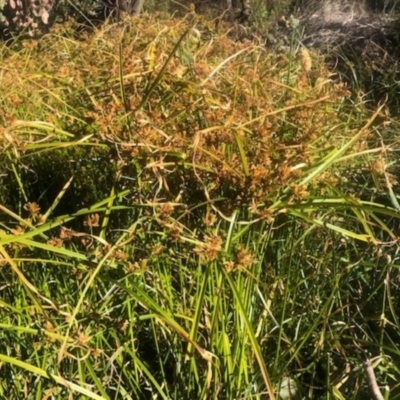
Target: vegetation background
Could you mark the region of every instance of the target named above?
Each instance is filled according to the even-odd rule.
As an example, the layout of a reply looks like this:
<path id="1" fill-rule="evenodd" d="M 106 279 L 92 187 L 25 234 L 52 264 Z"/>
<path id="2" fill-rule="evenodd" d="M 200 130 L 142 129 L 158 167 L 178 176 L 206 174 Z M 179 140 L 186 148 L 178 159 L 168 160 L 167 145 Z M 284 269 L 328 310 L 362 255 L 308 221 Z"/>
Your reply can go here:
<path id="1" fill-rule="evenodd" d="M 399 136 L 397 69 L 381 66 L 396 65 L 396 14 L 399 2 L 341 2 L 341 24 L 332 23 L 332 2 L 318 3 L 294 1 L 251 1 L 251 14 L 225 12 L 224 2 L 202 2 L 201 6 L 147 0 L 141 17 L 123 16 L 96 24 L 100 14 L 76 14 L 63 23 L 43 21 L 32 41 L 29 26 L 6 31 L 0 54 L 0 397 L 12 399 L 310 399 L 399 399 L 400 326 L 398 312 L 400 305 L 398 239 L 400 208 L 397 195 Z M 348 32 L 364 32 L 363 41 L 354 42 Z M 379 58 L 365 50 L 380 47 Z M 329 40 L 315 42 L 326 31 Z M 377 30 L 364 30 L 372 21 Z"/>

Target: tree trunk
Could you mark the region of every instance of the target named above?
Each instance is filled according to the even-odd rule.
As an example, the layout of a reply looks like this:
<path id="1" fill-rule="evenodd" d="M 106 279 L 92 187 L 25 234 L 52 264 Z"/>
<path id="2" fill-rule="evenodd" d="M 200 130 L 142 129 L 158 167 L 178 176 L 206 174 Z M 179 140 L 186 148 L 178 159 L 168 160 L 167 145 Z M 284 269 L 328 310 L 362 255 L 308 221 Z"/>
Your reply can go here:
<path id="1" fill-rule="evenodd" d="M 117 10 L 125 12 L 134 15 L 139 15 L 141 12 L 143 6 L 144 0 L 117 0 L 116 2 Z"/>

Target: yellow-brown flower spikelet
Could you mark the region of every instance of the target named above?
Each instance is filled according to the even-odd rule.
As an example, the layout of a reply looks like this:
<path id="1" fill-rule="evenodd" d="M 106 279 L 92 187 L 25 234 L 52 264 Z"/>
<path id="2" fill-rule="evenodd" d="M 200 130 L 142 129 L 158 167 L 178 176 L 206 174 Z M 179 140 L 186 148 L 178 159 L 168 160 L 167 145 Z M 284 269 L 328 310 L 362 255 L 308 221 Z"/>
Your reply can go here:
<path id="1" fill-rule="evenodd" d="M 213 261 L 218 258 L 218 256 L 222 248 L 223 241 L 221 237 L 213 233 L 206 236 L 204 242 L 200 243 L 195 247 L 194 251 L 199 254 L 202 259 L 210 261 Z"/>

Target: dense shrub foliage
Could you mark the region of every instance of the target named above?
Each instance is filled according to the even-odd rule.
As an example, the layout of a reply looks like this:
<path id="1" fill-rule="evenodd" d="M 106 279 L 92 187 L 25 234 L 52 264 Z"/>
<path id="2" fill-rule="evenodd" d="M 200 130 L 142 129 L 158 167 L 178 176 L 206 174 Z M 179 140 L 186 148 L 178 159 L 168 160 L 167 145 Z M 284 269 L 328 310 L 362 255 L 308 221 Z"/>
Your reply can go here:
<path id="1" fill-rule="evenodd" d="M 137 7 L 142 0 L 36 0 L 0 0 L 0 30 L 4 36 L 12 34 L 24 33 L 30 36 L 35 36 L 43 34 L 56 20 L 61 21 L 65 20 L 69 17 L 74 17 L 81 20 L 88 20 L 99 18 L 103 19 L 113 13 L 117 15 L 119 11 L 135 13 L 141 9 Z"/>

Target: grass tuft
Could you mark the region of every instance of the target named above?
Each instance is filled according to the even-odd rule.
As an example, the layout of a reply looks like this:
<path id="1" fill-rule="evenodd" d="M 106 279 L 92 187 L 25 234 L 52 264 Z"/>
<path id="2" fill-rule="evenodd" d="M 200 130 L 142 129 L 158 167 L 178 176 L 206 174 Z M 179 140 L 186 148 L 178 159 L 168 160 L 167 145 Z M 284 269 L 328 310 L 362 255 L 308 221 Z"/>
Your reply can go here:
<path id="1" fill-rule="evenodd" d="M 397 120 L 392 118 L 384 104 L 371 112 L 362 101 L 355 102 L 347 85 L 335 81 L 320 57 L 309 50 L 274 51 L 254 41 L 230 41 L 229 28 L 223 21 L 217 26 L 193 13 L 182 19 L 144 15 L 141 19 L 127 18 L 77 38 L 74 24 L 57 27 L 38 41 L 22 41 L 1 49 L 0 100 L 0 225 L 0 323 L 1 397 L 20 399 L 63 399 L 78 395 L 94 399 L 179 399 L 184 398 L 283 399 L 293 384 L 301 398 L 371 399 L 370 387 L 386 388 L 392 398 L 398 397 L 399 325 L 396 309 L 399 300 L 398 245 L 397 152 Z M 371 387 L 371 367 L 376 377 Z"/>

